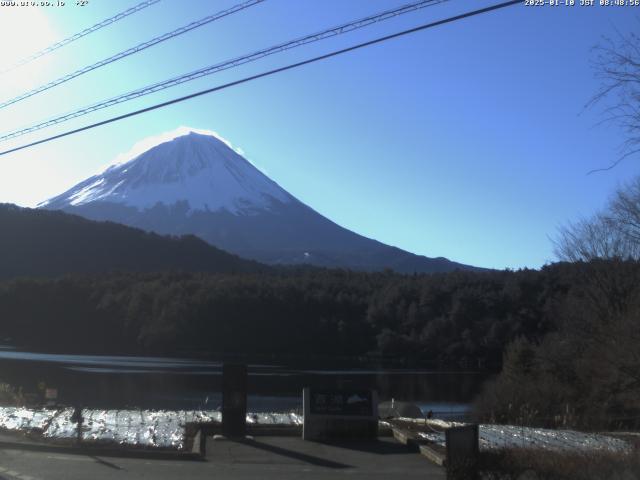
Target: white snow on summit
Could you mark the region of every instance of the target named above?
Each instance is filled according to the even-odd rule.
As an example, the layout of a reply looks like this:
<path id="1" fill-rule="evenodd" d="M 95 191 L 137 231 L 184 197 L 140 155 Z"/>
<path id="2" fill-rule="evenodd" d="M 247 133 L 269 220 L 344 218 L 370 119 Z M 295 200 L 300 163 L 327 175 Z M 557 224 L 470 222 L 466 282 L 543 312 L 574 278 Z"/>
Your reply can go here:
<path id="1" fill-rule="evenodd" d="M 195 133 L 208 136 L 212 136 L 222 142 L 237 153 L 244 156 L 244 152 L 241 149 L 233 145 L 229 140 L 212 130 L 200 129 L 184 126 L 177 127 L 177 129 L 148 137 L 136 142 L 131 149 L 124 153 L 117 155 L 113 161 L 98 172 L 101 173 L 108 168 L 128 162 L 149 150 L 161 144 L 173 140 L 178 137 L 188 135 L 191 133 Z"/>
<path id="2" fill-rule="evenodd" d="M 287 192 L 266 176 L 242 156 L 226 141 L 212 132 L 195 131 L 191 129 L 182 128 L 164 136 L 169 139 L 149 148 L 130 159 L 113 164 L 103 172 L 88 179 L 62 194 L 45 202 L 41 206 L 54 206 L 58 208 L 81 205 L 97 201 L 116 203 L 147 210 L 160 202 L 168 206 L 181 201 L 187 201 L 191 210 L 202 210 L 215 211 L 223 209 L 235 214 L 270 208 L 274 200 L 285 203 L 295 200 Z M 147 140 L 136 145 L 150 145 Z M 157 142 L 157 136 L 151 142 Z"/>

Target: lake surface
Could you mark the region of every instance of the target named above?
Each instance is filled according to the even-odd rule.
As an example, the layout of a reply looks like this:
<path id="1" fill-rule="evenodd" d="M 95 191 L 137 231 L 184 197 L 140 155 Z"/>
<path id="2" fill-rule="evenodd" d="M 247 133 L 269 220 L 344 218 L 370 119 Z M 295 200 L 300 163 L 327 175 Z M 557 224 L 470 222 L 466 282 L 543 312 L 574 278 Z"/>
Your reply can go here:
<path id="1" fill-rule="evenodd" d="M 24 392 L 42 395 L 42 386 L 58 389 L 60 402 L 69 405 L 79 403 L 88 408 L 214 409 L 221 405 L 222 362 L 160 357 L 77 355 L 52 354 L 19 351 L 3 347 L 0 351 L 0 380 L 22 387 Z M 432 410 L 441 418 L 460 418 L 468 409 L 468 405 L 480 391 L 488 375 L 470 372 L 440 372 L 425 370 L 333 369 L 291 367 L 286 365 L 248 364 L 249 412 L 301 410 L 301 390 L 307 386 L 322 388 L 372 388 L 377 390 L 381 401 L 393 399 L 414 402 L 425 411 Z"/>

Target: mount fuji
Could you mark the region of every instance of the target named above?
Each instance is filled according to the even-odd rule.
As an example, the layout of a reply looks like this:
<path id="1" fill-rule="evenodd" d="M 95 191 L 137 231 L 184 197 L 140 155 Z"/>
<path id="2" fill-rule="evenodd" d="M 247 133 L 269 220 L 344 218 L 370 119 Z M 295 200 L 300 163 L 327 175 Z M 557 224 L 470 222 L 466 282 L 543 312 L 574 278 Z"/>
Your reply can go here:
<path id="1" fill-rule="evenodd" d="M 84 180 L 67 191 L 40 204 L 40 208 L 65 211 L 93 220 L 107 220 L 162 234 L 179 235 L 192 234 L 217 247 L 246 258 L 270 264 L 304 264 L 372 271 L 389 268 L 402 273 L 447 271 L 474 268 L 441 258 L 430 258 L 413 254 L 359 235 L 334 223 L 295 198 L 255 167 L 221 138 L 210 133 L 181 128 L 172 138 L 149 148 L 125 162 L 112 165 L 101 173 Z"/>

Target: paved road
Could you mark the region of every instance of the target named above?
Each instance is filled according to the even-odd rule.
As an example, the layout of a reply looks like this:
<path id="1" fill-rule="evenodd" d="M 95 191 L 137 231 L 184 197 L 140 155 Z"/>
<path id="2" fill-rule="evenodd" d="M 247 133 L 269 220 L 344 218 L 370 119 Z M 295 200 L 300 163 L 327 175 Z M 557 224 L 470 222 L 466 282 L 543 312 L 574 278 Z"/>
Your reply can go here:
<path id="1" fill-rule="evenodd" d="M 226 479 L 233 480 L 256 479 L 322 479 L 342 477 L 357 479 L 409 479 L 433 480 L 445 478 L 444 470 L 436 466 L 419 454 L 410 452 L 392 439 L 384 439 L 371 443 L 347 443 L 341 446 L 305 442 L 295 437 L 260 437 L 242 442 L 208 440 L 206 460 L 202 461 L 178 459 L 108 456 L 86 451 L 81 453 L 73 450 L 27 443 L 18 444 L 0 436 L 0 480 L 84 480 L 121 479 Z"/>

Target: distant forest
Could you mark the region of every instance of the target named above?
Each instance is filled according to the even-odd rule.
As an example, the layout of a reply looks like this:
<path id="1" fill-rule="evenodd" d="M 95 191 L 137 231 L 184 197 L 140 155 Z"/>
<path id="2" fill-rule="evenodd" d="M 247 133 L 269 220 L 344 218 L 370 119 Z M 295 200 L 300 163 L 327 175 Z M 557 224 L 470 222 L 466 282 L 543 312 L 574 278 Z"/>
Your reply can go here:
<path id="1" fill-rule="evenodd" d="M 553 264 L 540 270 L 463 272 L 411 276 L 392 273 L 359 273 L 338 270 L 300 269 L 277 272 L 232 274 L 122 273 L 95 275 L 73 275 L 55 279 L 18 279 L 0 283 L 0 338 L 18 345 L 49 351 L 114 353 L 211 354 L 272 355 L 282 357 L 374 357 L 395 365 L 500 370 L 506 346 L 516 340 L 532 345 L 540 343 L 547 333 L 561 331 L 566 319 L 588 313 L 585 300 L 594 295 L 593 289 L 610 288 L 613 293 L 602 300 L 613 309 L 624 289 L 640 290 L 640 268 L 637 262 L 594 261 Z"/>

